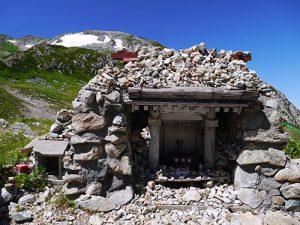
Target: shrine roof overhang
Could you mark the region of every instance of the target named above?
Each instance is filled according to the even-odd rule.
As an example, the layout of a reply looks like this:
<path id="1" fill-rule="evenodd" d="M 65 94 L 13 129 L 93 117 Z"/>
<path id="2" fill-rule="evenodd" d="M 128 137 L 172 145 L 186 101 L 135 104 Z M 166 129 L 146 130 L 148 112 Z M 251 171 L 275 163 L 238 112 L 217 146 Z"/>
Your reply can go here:
<path id="1" fill-rule="evenodd" d="M 129 104 L 140 105 L 162 105 L 166 104 L 195 105 L 220 106 L 229 107 L 232 105 L 232 107 L 239 105 L 244 106 L 248 106 L 249 102 L 258 99 L 259 95 L 258 90 L 254 89 L 239 89 L 235 88 L 229 89 L 224 88 L 202 87 L 180 87 L 158 88 L 136 87 L 128 87 L 128 95 L 129 99 L 125 102 Z"/>

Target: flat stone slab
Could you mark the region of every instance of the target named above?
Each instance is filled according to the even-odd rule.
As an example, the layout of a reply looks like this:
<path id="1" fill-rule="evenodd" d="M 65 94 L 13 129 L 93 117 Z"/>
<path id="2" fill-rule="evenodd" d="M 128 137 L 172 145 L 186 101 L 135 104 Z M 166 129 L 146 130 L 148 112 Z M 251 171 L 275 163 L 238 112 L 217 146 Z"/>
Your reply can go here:
<path id="1" fill-rule="evenodd" d="M 69 141 L 62 141 L 44 140 L 37 140 L 34 145 L 33 151 L 36 152 L 37 152 L 45 156 L 63 156 L 64 153 L 69 144 Z"/>

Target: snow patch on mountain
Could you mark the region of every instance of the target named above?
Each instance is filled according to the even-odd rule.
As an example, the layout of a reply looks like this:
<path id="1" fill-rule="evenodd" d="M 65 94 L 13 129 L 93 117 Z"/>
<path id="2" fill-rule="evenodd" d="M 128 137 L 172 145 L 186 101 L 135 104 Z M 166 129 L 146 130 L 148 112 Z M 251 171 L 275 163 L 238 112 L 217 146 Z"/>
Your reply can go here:
<path id="1" fill-rule="evenodd" d="M 113 46 L 117 49 L 122 49 L 126 46 L 123 45 L 123 41 L 120 39 L 116 39 L 114 40 L 115 42 L 115 46 Z"/>
<path id="2" fill-rule="evenodd" d="M 94 35 L 86 34 L 81 33 L 69 34 L 63 36 L 51 43 L 50 41 L 50 44 L 56 45 L 60 45 L 66 47 L 78 47 L 86 45 L 95 44 L 101 44 L 102 42 L 98 40 L 98 36 Z M 107 42 L 107 39 L 103 41 L 105 42 L 103 43 Z"/>

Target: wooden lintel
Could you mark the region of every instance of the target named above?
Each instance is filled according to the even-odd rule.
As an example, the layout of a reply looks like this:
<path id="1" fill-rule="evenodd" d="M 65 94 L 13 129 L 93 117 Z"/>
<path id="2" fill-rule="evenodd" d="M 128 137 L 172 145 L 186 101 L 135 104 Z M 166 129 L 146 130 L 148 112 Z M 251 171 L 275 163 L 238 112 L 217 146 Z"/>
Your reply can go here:
<path id="1" fill-rule="evenodd" d="M 247 103 L 233 103 L 219 102 L 221 103 L 215 102 L 208 103 L 196 102 L 175 102 L 177 101 L 171 102 L 161 102 L 157 101 L 153 102 L 149 101 L 127 101 L 126 104 L 137 105 L 146 105 L 153 106 L 153 105 L 157 106 L 161 106 L 168 105 L 169 107 L 180 106 L 187 106 L 196 107 L 198 106 L 203 108 L 207 107 L 211 108 L 212 106 L 213 108 L 218 107 L 222 108 L 227 107 L 231 108 L 236 107 L 248 107 L 249 104 Z"/>
<path id="2" fill-rule="evenodd" d="M 201 87 L 173 87 L 157 88 L 153 88 L 136 86 L 134 87 L 129 87 L 128 90 L 129 98 L 132 99 L 192 99 L 204 99 L 227 100 L 239 100 L 244 99 L 251 100 L 255 100 L 258 98 L 259 94 L 258 90 L 254 89 L 246 89 L 246 90 L 235 88 L 229 89 L 223 88 Z"/>

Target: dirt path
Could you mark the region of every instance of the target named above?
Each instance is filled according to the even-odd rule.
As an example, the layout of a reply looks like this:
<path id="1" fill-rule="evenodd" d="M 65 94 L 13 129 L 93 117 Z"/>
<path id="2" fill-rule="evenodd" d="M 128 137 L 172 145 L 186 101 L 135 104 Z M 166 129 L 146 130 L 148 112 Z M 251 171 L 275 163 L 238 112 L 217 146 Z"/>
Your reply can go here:
<path id="1" fill-rule="evenodd" d="M 35 98 L 31 96 L 28 96 L 15 89 L 10 89 L 12 88 L 5 87 L 6 91 L 18 98 L 22 101 L 24 108 L 22 114 L 26 117 L 40 119 L 55 119 L 56 111 L 50 107 L 50 104 L 43 100 Z"/>

